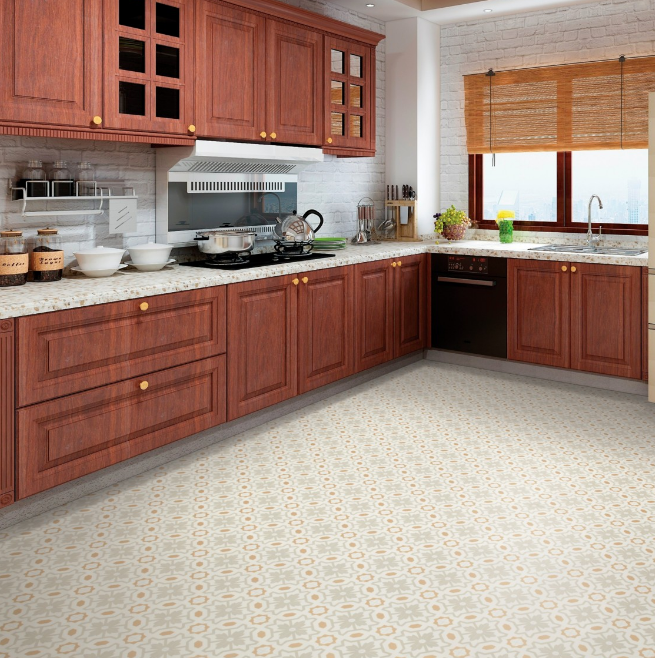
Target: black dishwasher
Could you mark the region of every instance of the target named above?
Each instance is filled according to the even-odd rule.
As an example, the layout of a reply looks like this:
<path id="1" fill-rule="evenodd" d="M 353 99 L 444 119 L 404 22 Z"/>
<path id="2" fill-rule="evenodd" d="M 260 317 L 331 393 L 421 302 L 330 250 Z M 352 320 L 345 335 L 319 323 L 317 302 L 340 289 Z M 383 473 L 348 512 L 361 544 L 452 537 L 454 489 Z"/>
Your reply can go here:
<path id="1" fill-rule="evenodd" d="M 505 258 L 493 258 L 461 255 L 433 254 L 431 264 L 432 288 L 432 347 L 442 349 L 503 358 L 507 358 L 507 262 Z"/>

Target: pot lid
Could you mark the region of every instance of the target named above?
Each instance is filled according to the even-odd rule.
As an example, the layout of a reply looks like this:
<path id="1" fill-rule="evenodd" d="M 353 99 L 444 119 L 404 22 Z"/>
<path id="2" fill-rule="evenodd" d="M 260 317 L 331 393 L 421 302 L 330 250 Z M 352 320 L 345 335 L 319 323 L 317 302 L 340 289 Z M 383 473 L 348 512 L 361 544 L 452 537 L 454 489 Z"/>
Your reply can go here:
<path id="1" fill-rule="evenodd" d="M 124 253 L 126 249 L 120 249 L 108 247 L 99 246 L 91 249 L 82 250 L 75 253 L 75 255 L 80 254 L 85 255 L 96 254 L 119 253 Z"/>

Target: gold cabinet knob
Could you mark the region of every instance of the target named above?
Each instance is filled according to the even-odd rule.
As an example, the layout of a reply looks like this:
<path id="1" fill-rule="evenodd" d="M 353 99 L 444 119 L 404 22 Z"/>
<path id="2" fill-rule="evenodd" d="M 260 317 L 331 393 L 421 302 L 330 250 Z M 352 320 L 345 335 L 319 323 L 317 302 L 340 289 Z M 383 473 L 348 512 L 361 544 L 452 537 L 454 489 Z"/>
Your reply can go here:
<path id="1" fill-rule="evenodd" d="M 327 143 L 330 144 L 334 141 L 333 140 L 330 136 L 327 140 Z"/>
<path id="2" fill-rule="evenodd" d="M 277 136 L 275 132 L 272 132 L 270 135 L 270 136 L 272 139 L 276 139 Z"/>
<path id="3" fill-rule="evenodd" d="M 400 267 L 402 264 L 402 262 L 400 261 L 397 262 L 398 267 Z"/>
<path id="4" fill-rule="evenodd" d="M 562 272 L 566 272 L 568 268 L 566 267 L 568 266 L 562 266 L 561 268 Z"/>
<path id="5" fill-rule="evenodd" d="M 395 261 L 391 263 L 391 266 L 395 268 L 396 266 L 397 268 L 397 264 Z"/>
<path id="6" fill-rule="evenodd" d="M 149 385 L 148 381 L 143 380 L 139 385 L 139 388 L 143 391 L 147 390 L 149 386 Z"/>
<path id="7" fill-rule="evenodd" d="M 188 132 L 191 133 L 195 133 L 196 131 L 196 126 L 193 124 L 192 124 L 188 126 Z"/>
<path id="8" fill-rule="evenodd" d="M 299 286 L 299 282 L 300 282 L 298 278 L 294 278 L 296 279 L 293 279 L 292 283 L 297 286 L 298 284 Z"/>
<path id="9" fill-rule="evenodd" d="M 307 284 L 309 280 L 308 277 L 303 277 L 302 280 L 303 283 L 306 284 Z"/>
<path id="10" fill-rule="evenodd" d="M 267 133 L 263 131 L 260 133 L 260 137 L 263 139 L 265 139 L 267 137 Z"/>
<path id="11" fill-rule="evenodd" d="M 94 124 L 98 126 L 102 124 L 102 117 L 95 115 L 92 120 L 93 124 Z"/>
<path id="12" fill-rule="evenodd" d="M 574 266 L 571 267 L 571 272 L 574 273 L 577 271 L 577 268 Z"/>
<path id="13" fill-rule="evenodd" d="M 139 307 L 141 311 L 145 311 L 148 310 L 149 306 L 150 305 L 146 302 L 142 302 Z"/>

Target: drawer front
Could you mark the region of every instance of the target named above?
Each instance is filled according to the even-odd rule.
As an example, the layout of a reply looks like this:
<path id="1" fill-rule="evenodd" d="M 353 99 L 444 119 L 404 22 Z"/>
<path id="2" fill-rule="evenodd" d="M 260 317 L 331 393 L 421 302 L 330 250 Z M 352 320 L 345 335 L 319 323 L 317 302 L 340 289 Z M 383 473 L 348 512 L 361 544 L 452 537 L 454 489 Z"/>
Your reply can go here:
<path id="1" fill-rule="evenodd" d="M 22 409 L 17 414 L 18 497 L 22 498 L 74 479 L 225 422 L 226 416 L 225 355 L 200 361 Z"/>
<path id="2" fill-rule="evenodd" d="M 194 291 L 183 292 L 21 318 L 18 323 L 18 407 L 24 406 L 116 382 L 132 377 L 224 353 L 226 346 L 226 299 L 225 286 Z"/>

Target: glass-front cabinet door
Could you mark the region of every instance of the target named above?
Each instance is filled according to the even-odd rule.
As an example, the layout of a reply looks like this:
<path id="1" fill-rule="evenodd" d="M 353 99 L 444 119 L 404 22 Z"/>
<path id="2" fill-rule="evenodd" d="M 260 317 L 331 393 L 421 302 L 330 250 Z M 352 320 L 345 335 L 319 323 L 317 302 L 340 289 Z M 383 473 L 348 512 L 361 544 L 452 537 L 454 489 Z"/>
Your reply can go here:
<path id="1" fill-rule="evenodd" d="M 192 135 L 195 129 L 192 125 L 193 97 L 192 49 L 193 35 L 193 4 L 191 0 L 105 0 L 105 67 L 106 75 L 103 128 Z"/>
<path id="2" fill-rule="evenodd" d="M 374 102 L 375 98 L 375 52 L 373 48 L 344 40 L 326 38 L 326 96 L 329 101 L 326 105 L 327 110 L 324 146 L 327 150 L 331 149 L 374 150 L 375 128 Z"/>

